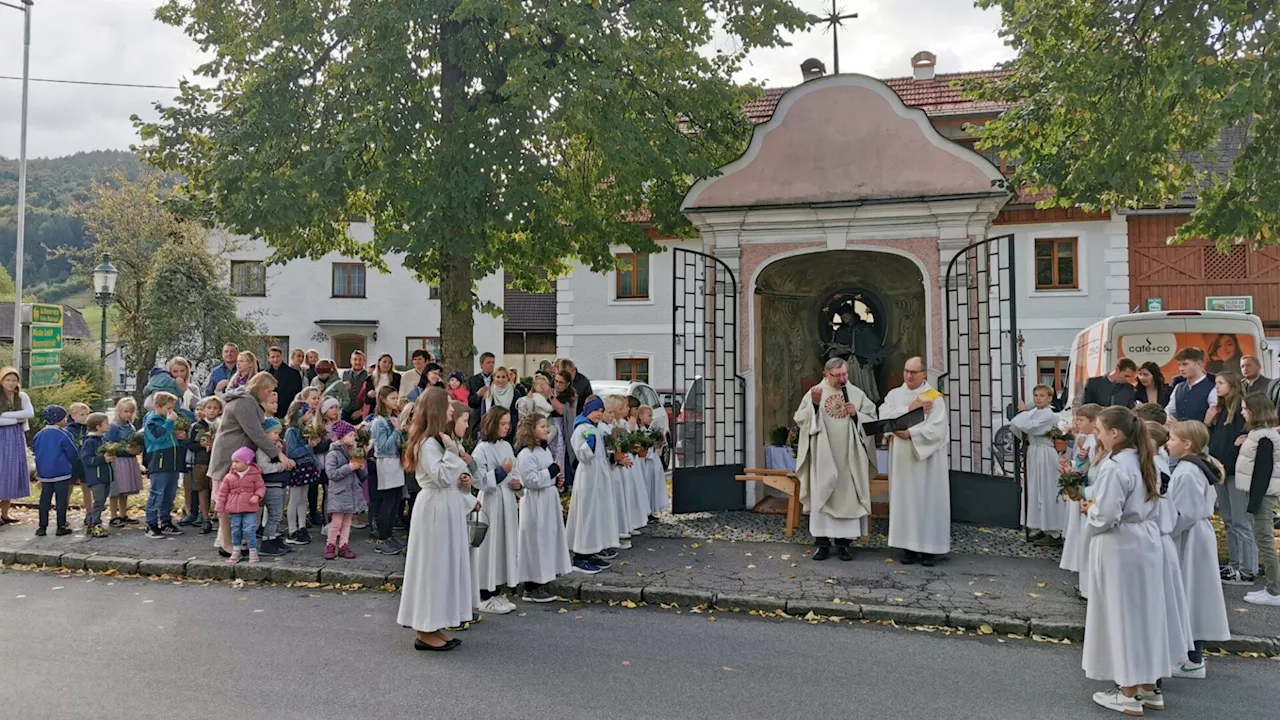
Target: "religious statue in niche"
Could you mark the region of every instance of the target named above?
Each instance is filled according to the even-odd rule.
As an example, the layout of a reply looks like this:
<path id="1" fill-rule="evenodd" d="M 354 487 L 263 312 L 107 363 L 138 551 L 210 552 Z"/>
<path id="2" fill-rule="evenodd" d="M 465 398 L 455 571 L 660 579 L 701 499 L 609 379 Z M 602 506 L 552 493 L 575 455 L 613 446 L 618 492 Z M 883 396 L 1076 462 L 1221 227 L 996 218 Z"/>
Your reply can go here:
<path id="1" fill-rule="evenodd" d="M 877 368 L 895 349 L 884 345 L 884 324 L 861 291 L 840 291 L 829 296 L 819 311 L 819 340 L 821 347 L 821 356 L 824 361 L 837 356 L 849 362 L 849 381 L 863 391 L 872 402 L 879 403 L 881 399 L 877 381 Z"/>

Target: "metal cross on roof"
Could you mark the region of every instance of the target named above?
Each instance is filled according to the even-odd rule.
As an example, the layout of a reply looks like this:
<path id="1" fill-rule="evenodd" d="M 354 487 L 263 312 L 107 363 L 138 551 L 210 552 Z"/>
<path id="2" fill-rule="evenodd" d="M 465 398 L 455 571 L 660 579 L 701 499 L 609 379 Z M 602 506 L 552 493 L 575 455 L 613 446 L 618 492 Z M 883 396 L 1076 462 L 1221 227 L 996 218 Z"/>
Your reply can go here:
<path id="1" fill-rule="evenodd" d="M 831 31 L 833 41 L 833 65 L 835 74 L 840 74 L 840 62 L 838 38 L 839 29 L 843 26 L 843 20 L 857 19 L 858 13 L 844 13 L 843 8 L 837 8 L 836 0 L 831 0 L 831 12 L 824 16 L 815 16 L 814 25 L 826 25 L 824 32 Z"/>

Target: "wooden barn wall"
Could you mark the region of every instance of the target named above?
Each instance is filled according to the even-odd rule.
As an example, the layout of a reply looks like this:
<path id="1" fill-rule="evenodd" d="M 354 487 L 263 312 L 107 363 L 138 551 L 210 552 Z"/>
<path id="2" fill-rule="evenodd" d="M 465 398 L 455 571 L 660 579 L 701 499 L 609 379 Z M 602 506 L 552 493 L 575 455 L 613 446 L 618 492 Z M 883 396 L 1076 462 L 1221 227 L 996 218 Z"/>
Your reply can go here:
<path id="1" fill-rule="evenodd" d="M 1203 311 L 1206 296 L 1253 295 L 1255 313 L 1270 327 L 1280 327 L 1280 246 L 1254 251 L 1244 246 L 1235 246 L 1225 255 L 1207 241 L 1197 240 L 1178 245 L 1169 245 L 1167 241 L 1188 216 L 1184 214 L 1166 215 L 1132 215 L 1127 217 L 1128 229 L 1131 307 L 1145 310 L 1147 298 L 1160 298 L 1164 310 L 1194 309 Z"/>

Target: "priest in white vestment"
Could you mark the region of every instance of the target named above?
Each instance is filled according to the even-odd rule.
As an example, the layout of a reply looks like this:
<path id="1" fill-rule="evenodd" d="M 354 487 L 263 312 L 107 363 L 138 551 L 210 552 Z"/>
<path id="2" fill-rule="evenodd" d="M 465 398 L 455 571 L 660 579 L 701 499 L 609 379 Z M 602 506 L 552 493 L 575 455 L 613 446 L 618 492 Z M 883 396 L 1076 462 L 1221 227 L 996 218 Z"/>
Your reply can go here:
<path id="1" fill-rule="evenodd" d="M 949 431 L 948 418 L 943 398 L 926 380 L 926 371 L 922 358 L 912 357 L 904 364 L 904 384 L 890 391 L 878 411 L 882 420 L 898 418 L 921 407 L 926 415 L 924 421 L 908 429 L 895 432 L 890 442 L 888 475 L 890 501 L 889 546 L 904 549 L 903 563 L 933 566 L 937 556 L 947 554 L 950 549 L 950 511 L 948 453 Z"/>
<path id="2" fill-rule="evenodd" d="M 824 560 L 830 557 L 833 538 L 840 560 L 852 560 L 849 548 L 852 539 L 866 535 L 868 519 L 871 511 L 870 480 L 876 474 L 873 439 L 865 435 L 861 423 L 876 420 L 876 407 L 861 390 L 848 382 L 848 366 L 846 360 L 834 358 L 825 363 L 823 380 L 804 395 L 794 416 L 799 432 L 796 475 L 800 483 L 800 499 L 805 511 L 810 514 L 810 531 L 817 543 L 814 560 Z"/>

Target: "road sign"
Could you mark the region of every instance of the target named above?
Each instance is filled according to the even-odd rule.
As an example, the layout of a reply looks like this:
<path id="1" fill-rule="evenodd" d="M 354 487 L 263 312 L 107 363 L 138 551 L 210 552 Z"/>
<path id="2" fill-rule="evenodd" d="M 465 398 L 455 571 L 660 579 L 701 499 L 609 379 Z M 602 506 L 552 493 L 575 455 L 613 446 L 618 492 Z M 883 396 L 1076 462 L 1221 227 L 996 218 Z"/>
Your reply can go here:
<path id="1" fill-rule="evenodd" d="M 56 367 L 60 365 L 60 351 L 34 351 L 30 353 L 30 367 L 35 368 Z"/>
<path id="2" fill-rule="evenodd" d="M 1205 309 L 1208 311 L 1225 311 L 1247 313 L 1253 313 L 1253 296 L 1208 296 L 1205 301 Z"/>
<path id="3" fill-rule="evenodd" d="M 1146 301 L 1146 307 L 1148 312 L 1157 312 L 1162 311 L 1163 307 L 1161 298 L 1148 298 Z"/>
<path id="4" fill-rule="evenodd" d="M 30 369 L 27 387 L 32 388 L 39 388 L 60 385 L 63 381 L 61 367 L 55 366 L 53 367 L 34 367 Z"/>
<path id="5" fill-rule="evenodd" d="M 47 325 L 62 326 L 64 319 L 64 312 L 62 306 L 49 304 L 31 304 L 30 323 L 38 325 Z"/>
<path id="6" fill-rule="evenodd" d="M 62 328 L 57 326 L 32 326 L 30 329 L 30 346 L 31 350 L 50 350 L 57 351 L 62 349 Z"/>

